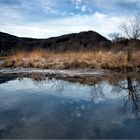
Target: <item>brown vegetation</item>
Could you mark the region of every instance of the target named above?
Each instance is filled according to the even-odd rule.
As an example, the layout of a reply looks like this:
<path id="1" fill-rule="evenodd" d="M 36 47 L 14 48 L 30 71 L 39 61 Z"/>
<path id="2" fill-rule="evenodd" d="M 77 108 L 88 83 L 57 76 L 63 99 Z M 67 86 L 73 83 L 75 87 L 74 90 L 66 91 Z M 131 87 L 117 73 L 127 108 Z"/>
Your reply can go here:
<path id="1" fill-rule="evenodd" d="M 110 69 L 122 71 L 126 71 L 139 70 L 140 68 L 140 60 L 139 62 L 140 56 L 140 51 L 134 52 L 133 52 L 132 56 L 131 61 L 128 62 L 127 57 L 127 52 L 111 52 L 101 51 L 95 52 L 89 51 L 81 52 L 83 51 L 75 52 L 54 52 L 41 49 L 40 49 L 29 52 L 24 51 L 18 52 L 13 55 L 6 58 L 4 63 L 3 66 L 6 67 L 34 67 L 38 68 L 55 69 L 65 69 L 84 68 L 91 68 L 89 69 L 95 68 Z"/>

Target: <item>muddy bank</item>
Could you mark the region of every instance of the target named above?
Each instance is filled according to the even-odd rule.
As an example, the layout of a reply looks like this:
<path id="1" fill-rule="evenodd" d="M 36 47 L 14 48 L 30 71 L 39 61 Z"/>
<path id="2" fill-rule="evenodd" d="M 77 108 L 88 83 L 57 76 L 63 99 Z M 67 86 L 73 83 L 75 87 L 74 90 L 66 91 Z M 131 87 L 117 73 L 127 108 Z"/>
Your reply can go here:
<path id="1" fill-rule="evenodd" d="M 86 69 L 82 70 L 84 69 L 74 70 L 51 70 L 47 69 L 31 68 L 1 68 L 0 70 L 0 74 L 35 74 L 40 73 L 46 75 L 44 76 L 60 77 L 64 78 L 65 77 L 91 77 L 97 75 L 105 75 L 109 74 L 109 71 L 95 69 L 89 70 L 91 69 Z"/>
<path id="2" fill-rule="evenodd" d="M 14 78 L 22 78 L 27 77 L 25 78 L 30 78 L 38 82 L 44 81 L 47 79 L 45 78 L 51 79 L 53 78 L 67 81 L 72 82 L 77 82 L 83 84 L 88 84 L 90 85 L 98 83 L 98 82 L 108 80 L 109 82 L 113 82 L 114 83 L 117 79 L 117 81 L 125 78 L 128 77 L 128 76 L 133 78 L 134 75 L 137 75 L 134 77 L 137 77 L 139 81 L 140 79 L 140 73 L 120 73 L 114 72 L 107 70 L 94 69 L 90 70 L 88 69 L 80 70 L 82 69 L 76 70 L 49 70 L 45 69 L 29 68 L 4 68 L 0 69 L 0 78 L 3 77 L 4 77 L 4 75 L 14 76 Z"/>
<path id="3" fill-rule="evenodd" d="M 2 79 L 6 76 L 4 75 L 11 77 L 11 76 L 15 78 L 21 78 L 21 79 L 25 77 L 28 78 L 30 78 L 38 82 L 40 82 L 46 80 L 46 78 L 51 79 L 53 78 L 63 80 L 72 82 L 76 82 L 84 84 L 89 84 L 93 83 L 98 80 L 101 79 L 103 78 L 101 77 L 106 77 L 111 73 L 108 71 L 94 69 L 92 70 L 87 69 L 81 70 L 82 69 L 76 70 L 50 70 L 46 69 L 30 68 L 1 68 L 0 71 L 0 79 Z"/>

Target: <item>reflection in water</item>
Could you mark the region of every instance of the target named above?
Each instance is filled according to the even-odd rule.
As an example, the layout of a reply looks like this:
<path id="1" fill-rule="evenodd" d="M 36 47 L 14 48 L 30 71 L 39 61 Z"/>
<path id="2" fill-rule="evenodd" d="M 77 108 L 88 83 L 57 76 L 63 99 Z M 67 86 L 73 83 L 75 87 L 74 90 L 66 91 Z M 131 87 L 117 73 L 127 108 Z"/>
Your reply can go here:
<path id="1" fill-rule="evenodd" d="M 52 78 L 48 78 L 44 75 L 39 73 L 32 75 L 21 76 L 17 78 L 17 76 L 0 76 L 1 81 L 0 88 L 0 138 L 68 138 L 140 138 L 140 133 L 139 135 L 140 127 L 140 83 L 137 77 L 128 75 L 123 79 L 115 78 L 113 80 L 108 78 L 101 80 L 101 78 L 93 78 L 93 83 L 90 77 L 90 85 L 86 84 L 74 83 L 68 81 L 60 80 Z M 120 105 L 123 112 L 119 110 Z M 132 130 L 136 131 L 134 134 Z"/>
<path id="2" fill-rule="evenodd" d="M 46 76 L 42 73 L 34 73 L 36 74 L 26 75 L 26 77 L 27 77 L 31 78 L 34 82 L 34 83 L 37 87 L 38 84 L 42 84 L 46 82 Z M 20 75 L 18 78 L 19 81 L 24 79 L 25 75 L 24 77 L 24 75 Z"/>
<path id="3" fill-rule="evenodd" d="M 123 80 L 117 79 L 113 79 L 110 84 L 112 85 L 112 91 L 115 92 L 122 94 L 124 90 L 125 92 L 125 94 L 123 96 L 123 104 L 121 108 L 122 111 L 127 114 L 134 115 L 134 117 L 138 118 L 140 114 L 140 86 L 139 81 L 136 80 L 129 76 L 125 76 L 127 77 Z M 52 78 L 47 78 L 44 74 L 40 73 L 36 74 L 34 74 L 27 76 L 30 77 L 34 82 L 34 83 L 36 86 L 42 84 L 51 84 L 51 88 L 56 90 L 55 91 L 55 92 L 61 95 L 63 95 L 63 93 L 66 87 L 70 86 L 70 82 L 61 80 L 61 83 L 59 80 Z M 96 77 L 94 80 L 93 78 L 92 84 L 90 83 L 89 89 L 90 96 L 90 100 L 93 102 L 97 101 L 97 102 L 101 100 L 105 100 L 106 96 L 106 94 L 103 90 L 103 83 L 100 78 L 98 82 L 97 78 Z M 19 80 L 23 80 L 24 77 L 19 77 Z M 78 86 L 80 85 L 75 84 Z M 90 81 L 91 83 L 91 78 Z M 103 80 L 105 80 L 104 78 Z M 85 79 L 84 80 L 85 82 Z"/>
<path id="4" fill-rule="evenodd" d="M 117 90 L 116 91 L 121 94 L 125 91 L 125 96 L 124 94 L 122 109 L 124 113 L 130 113 L 130 115 L 134 115 L 134 117 L 140 117 L 140 87 L 139 82 L 129 76 L 126 76 L 126 80 L 122 80 L 116 79 L 118 80 L 116 84 L 116 81 L 115 81 L 111 83 L 113 88 L 115 88 L 111 90 L 113 91 Z M 60 83 L 57 79 L 50 79 L 46 80 L 46 76 L 42 74 L 34 74 L 36 75 L 31 75 L 31 78 L 35 81 L 35 85 L 42 84 L 46 82 L 47 83 L 51 83 L 52 86 L 50 87 L 53 89 L 55 89 L 56 93 L 58 93 L 62 95 L 65 88 L 69 86 L 69 82 L 65 81 L 61 81 Z M 102 82 L 97 82 L 97 78 L 95 83 L 93 80 L 93 83 L 95 84 L 90 85 L 90 92 L 89 90 L 90 95 L 90 99 L 93 103 L 96 100 L 102 100 L 106 98 L 105 94 L 102 88 Z"/>
<path id="5" fill-rule="evenodd" d="M 121 110 L 125 113 L 132 115 L 134 115 L 134 117 L 140 117 L 140 86 L 139 81 L 136 80 L 130 77 L 131 76 L 126 76 L 126 80 L 121 80 L 117 79 L 112 82 L 111 83 L 112 87 L 112 91 L 115 92 L 122 94 L 124 90 L 125 92 L 125 93 L 123 97 L 123 103 L 122 108 Z M 60 80 L 62 81 L 60 81 L 54 78 L 47 78 L 44 74 L 40 73 L 35 73 L 37 74 L 34 74 L 26 76 L 32 79 L 36 87 L 37 86 L 43 84 L 51 84 L 51 89 L 55 89 L 55 92 L 59 94 L 63 95 L 65 88 L 70 86 L 70 83 L 67 81 Z M 97 81 L 97 78 L 95 83 L 94 78 L 93 80 L 93 84 L 92 84 L 89 86 L 90 100 L 93 102 L 100 100 L 104 100 L 106 98 L 106 94 L 103 90 L 103 86 L 102 81 Z M 19 76 L 18 79 L 19 81 L 24 79 L 24 76 Z M 9 80 L 11 80 L 11 78 L 9 77 L 6 79 L 10 78 Z M 75 84 L 79 87 L 80 89 L 79 85 Z M 85 82 L 85 79 L 84 80 Z"/>
<path id="6" fill-rule="evenodd" d="M 17 78 L 17 76 L 13 76 L 12 74 L 12 76 L 10 75 L 4 76 L 6 75 L 0 75 L 0 84 L 6 83 L 7 82 L 11 80 L 13 80 Z"/>
<path id="7" fill-rule="evenodd" d="M 90 93 L 91 101 L 94 101 L 94 99 L 104 99 L 105 97 L 105 96 L 103 92 L 101 84 L 96 84 L 94 85 L 93 86 L 92 84 Z"/>
<path id="8" fill-rule="evenodd" d="M 129 112 L 135 116 L 136 117 L 140 117 L 139 114 L 140 116 L 140 86 L 138 81 L 131 79 L 131 77 L 127 76 L 126 80 L 124 81 L 119 82 L 115 85 L 115 89 L 121 93 L 123 92 L 121 91 L 125 91 L 125 93 L 126 93 L 124 97 L 122 110 L 126 113 Z"/>

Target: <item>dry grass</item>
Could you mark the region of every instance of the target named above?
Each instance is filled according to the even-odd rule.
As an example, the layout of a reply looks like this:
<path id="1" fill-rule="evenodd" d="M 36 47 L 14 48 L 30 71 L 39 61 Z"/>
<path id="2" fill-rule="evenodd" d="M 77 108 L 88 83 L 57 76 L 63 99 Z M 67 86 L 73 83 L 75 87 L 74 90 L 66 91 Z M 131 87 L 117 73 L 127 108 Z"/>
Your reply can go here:
<path id="1" fill-rule="evenodd" d="M 139 69 L 140 67 L 140 52 L 137 52 L 133 53 L 132 58 L 130 62 L 127 61 L 127 53 L 121 52 L 116 53 L 112 52 L 104 52 L 106 51 L 100 52 L 102 51 L 96 52 L 87 51 L 85 52 L 50 52 L 46 50 L 39 49 L 31 52 L 21 51 L 23 52 L 18 52 L 11 56 L 7 58 L 6 59 L 4 65 L 4 66 L 9 67 L 13 66 L 16 67 L 35 67 L 39 68 L 56 69 L 64 69 L 83 68 L 96 68 L 111 69 L 124 70 L 128 70 Z"/>

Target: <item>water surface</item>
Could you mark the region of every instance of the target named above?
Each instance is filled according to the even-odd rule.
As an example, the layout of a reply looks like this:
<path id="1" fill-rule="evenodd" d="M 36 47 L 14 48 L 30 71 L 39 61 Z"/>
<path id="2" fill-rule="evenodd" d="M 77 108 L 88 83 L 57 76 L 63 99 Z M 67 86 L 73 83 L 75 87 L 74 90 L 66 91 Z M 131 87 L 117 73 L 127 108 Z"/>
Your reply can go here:
<path id="1" fill-rule="evenodd" d="M 27 77 L 20 78 L 16 76 L 0 76 L 0 138 L 140 138 L 140 78 L 139 74 L 136 76 L 127 76 L 127 75 L 122 78 L 106 79 L 94 82 L 94 84 L 90 85 L 83 85 L 79 83 L 73 83 L 66 81 L 46 78 L 42 79 L 36 80 L 32 78 L 25 78 Z"/>

